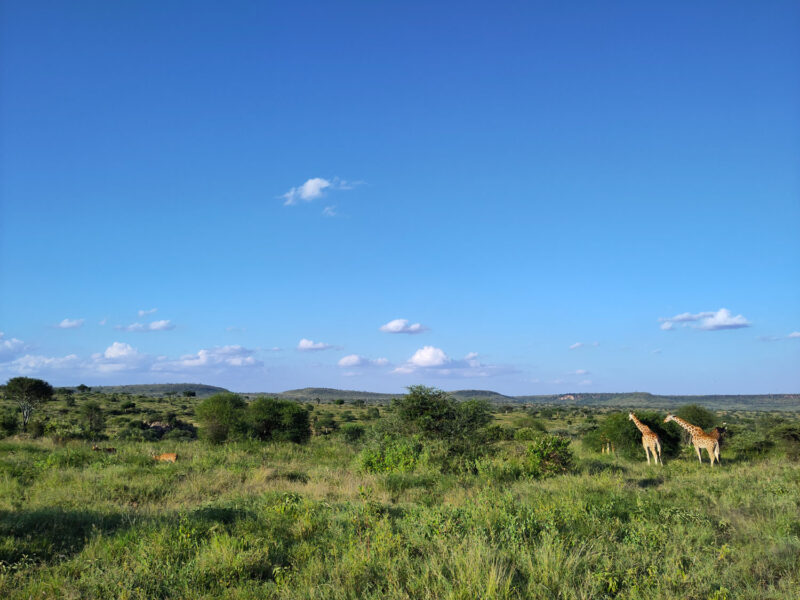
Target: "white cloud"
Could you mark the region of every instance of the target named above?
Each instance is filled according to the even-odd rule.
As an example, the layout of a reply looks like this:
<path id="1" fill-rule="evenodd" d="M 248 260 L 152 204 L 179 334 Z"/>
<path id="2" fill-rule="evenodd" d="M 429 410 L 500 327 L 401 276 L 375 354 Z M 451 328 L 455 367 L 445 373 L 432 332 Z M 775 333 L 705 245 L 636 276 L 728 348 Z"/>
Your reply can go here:
<path id="1" fill-rule="evenodd" d="M 592 381 L 588 379 L 586 379 L 579 382 L 578 385 L 585 386 L 591 385 L 592 383 Z"/>
<path id="2" fill-rule="evenodd" d="M 66 329 L 80 328 L 84 323 L 85 319 L 73 319 L 65 318 L 56 326 L 57 328 Z"/>
<path id="3" fill-rule="evenodd" d="M 69 368 L 79 365 L 80 360 L 76 354 L 72 354 L 62 357 L 49 357 L 38 355 L 26 355 L 16 359 L 10 363 L 11 370 L 22 375 L 37 373 L 50 370 Z"/>
<path id="4" fill-rule="evenodd" d="M 655 354 L 660 354 L 662 353 L 662 349 L 658 348 L 660 349 L 655 349 L 650 353 Z"/>
<path id="5" fill-rule="evenodd" d="M 355 354 L 351 354 L 340 359 L 337 364 L 342 368 L 346 368 L 380 366 L 385 366 L 389 365 L 388 359 L 384 358 L 371 359 Z"/>
<path id="6" fill-rule="evenodd" d="M 405 363 L 393 369 L 392 373 L 404 375 L 416 373 L 440 377 L 486 377 L 515 372 L 513 368 L 495 365 L 485 364 L 478 360 L 478 353 L 470 352 L 462 359 L 451 359 L 442 349 L 431 346 L 425 346 L 416 351 Z"/>
<path id="7" fill-rule="evenodd" d="M 300 186 L 293 187 L 286 193 L 280 196 L 284 201 L 284 206 L 290 206 L 298 204 L 300 202 L 311 202 L 326 195 L 326 192 L 333 190 L 350 190 L 364 182 L 359 181 L 351 182 L 335 177 L 332 180 L 316 177 L 308 180 Z M 327 207 L 323 213 L 329 208 L 333 209 L 336 207 Z"/>
<path id="8" fill-rule="evenodd" d="M 584 369 L 579 369 L 577 370 L 573 371 L 569 374 L 579 375 L 578 376 L 584 375 L 588 375 L 589 373 L 589 371 Z"/>
<path id="9" fill-rule="evenodd" d="M 107 318 L 102 318 L 98 323 L 98 325 L 103 326 L 105 326 L 107 323 Z"/>
<path id="10" fill-rule="evenodd" d="M 194 369 L 204 367 L 235 367 L 233 368 L 263 366 L 263 362 L 253 356 L 256 351 L 237 345 L 231 345 L 209 349 L 202 349 L 195 354 L 182 355 L 178 360 L 160 362 L 153 366 L 156 371 L 179 371 L 185 369 Z"/>
<path id="11" fill-rule="evenodd" d="M 420 324 L 421 323 L 409 324 L 408 319 L 395 319 L 383 325 L 379 328 L 382 332 L 398 334 L 418 334 L 428 330 L 428 328 Z"/>
<path id="12" fill-rule="evenodd" d="M 16 338 L 5 339 L 4 333 L 0 331 L 0 363 L 9 361 L 23 353 L 26 349 L 26 345 L 23 341 Z"/>
<path id="13" fill-rule="evenodd" d="M 672 330 L 676 324 L 685 327 L 689 326 L 693 328 L 707 331 L 711 331 L 749 327 L 751 324 L 742 314 L 734 316 L 727 308 L 721 308 L 716 311 L 707 311 L 693 314 L 687 312 L 676 315 L 672 317 L 663 317 L 659 318 L 660 325 L 661 330 Z"/>
<path id="14" fill-rule="evenodd" d="M 435 367 L 443 365 L 450 361 L 450 360 L 443 350 L 432 346 L 425 346 L 417 351 L 408 361 L 411 365 L 418 367 Z"/>
<path id="15" fill-rule="evenodd" d="M 111 359 L 129 358 L 137 355 L 138 353 L 132 346 L 126 343 L 119 342 L 115 342 L 107 348 L 103 354 L 104 358 Z"/>
<path id="16" fill-rule="evenodd" d="M 164 331 L 175 329 L 175 325 L 169 320 L 159 320 L 149 323 L 134 323 L 124 326 L 116 326 L 115 329 L 123 331 L 134 332 L 141 332 Z"/>
<path id="17" fill-rule="evenodd" d="M 337 216 L 336 207 L 336 206 L 331 205 L 333 206 L 325 206 L 322 212 L 323 216 L 329 217 L 333 217 Z"/>
<path id="18" fill-rule="evenodd" d="M 326 343 L 320 342 L 315 342 L 308 339 L 304 338 L 298 343 L 297 350 L 306 352 L 311 351 L 320 351 L 329 349 L 333 347 L 332 345 Z"/>
<path id="19" fill-rule="evenodd" d="M 791 333 L 787 336 L 789 339 L 800 338 L 800 331 L 796 331 Z"/>
<path id="20" fill-rule="evenodd" d="M 154 314 L 159 309 L 155 308 L 151 308 L 153 309 L 139 310 L 138 311 L 138 315 L 140 318 L 149 315 Z"/>
<path id="21" fill-rule="evenodd" d="M 580 348 L 584 346 L 584 343 L 582 342 L 577 342 L 569 346 L 570 351 L 571 350 L 574 350 Z"/>

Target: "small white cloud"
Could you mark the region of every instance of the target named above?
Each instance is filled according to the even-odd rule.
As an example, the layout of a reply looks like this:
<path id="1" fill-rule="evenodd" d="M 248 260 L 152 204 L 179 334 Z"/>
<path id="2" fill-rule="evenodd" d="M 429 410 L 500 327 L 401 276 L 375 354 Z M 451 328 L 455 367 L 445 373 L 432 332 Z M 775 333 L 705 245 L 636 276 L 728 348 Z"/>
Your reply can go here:
<path id="1" fill-rule="evenodd" d="M 329 349 L 333 347 L 332 345 L 326 343 L 320 342 L 315 342 L 308 339 L 304 338 L 298 343 L 297 350 L 302 351 L 320 351 Z"/>
<path id="2" fill-rule="evenodd" d="M 107 348 L 103 354 L 104 357 L 109 359 L 128 358 L 137 355 L 138 353 L 130 344 L 119 342 L 115 342 Z"/>
<path id="3" fill-rule="evenodd" d="M 734 316 L 728 309 L 721 308 L 716 311 L 707 311 L 693 314 L 687 312 L 676 315 L 672 317 L 663 317 L 659 318 L 660 325 L 661 330 L 671 330 L 677 324 L 683 327 L 689 326 L 699 330 L 711 331 L 749 327 L 751 324 L 742 314 Z"/>
<path id="4" fill-rule="evenodd" d="M 379 328 L 382 332 L 398 334 L 418 334 L 428 330 L 429 329 L 419 323 L 409 324 L 408 319 L 395 319 L 383 325 Z"/>
<path id="5" fill-rule="evenodd" d="M 337 216 L 336 207 L 336 206 L 331 205 L 333 206 L 325 206 L 322 212 L 322 215 L 326 217 L 333 217 Z"/>
<path id="6" fill-rule="evenodd" d="M 245 330 L 244 328 L 240 327 L 232 326 L 228 326 L 230 327 L 226 327 L 226 331 L 229 332 L 244 332 Z"/>
<path id="7" fill-rule="evenodd" d="M 787 337 L 790 339 L 800 338 L 800 331 L 797 331 L 790 333 Z"/>
<path id="8" fill-rule="evenodd" d="M 10 361 L 24 352 L 26 348 L 26 344 L 23 341 L 16 338 L 5 339 L 4 333 L 0 331 L 0 363 Z"/>
<path id="9" fill-rule="evenodd" d="M 73 319 L 65 318 L 55 327 L 63 329 L 69 329 L 80 328 L 84 323 L 85 319 Z"/>
<path id="10" fill-rule="evenodd" d="M 304 183 L 297 187 L 292 187 L 288 192 L 281 196 L 285 200 L 284 205 L 290 206 L 296 204 L 300 201 L 310 202 L 322 196 L 325 189 L 331 187 L 331 182 L 325 179 L 316 177 L 309 179 Z"/>
<path id="11" fill-rule="evenodd" d="M 450 360 L 444 351 L 438 348 L 431 346 L 424 346 L 424 347 L 416 351 L 412 357 L 407 361 L 412 365 L 418 367 L 436 367 L 444 365 Z"/>
<path id="12" fill-rule="evenodd" d="M 588 379 L 586 379 L 579 382 L 578 385 L 585 386 L 591 385 L 592 383 L 592 381 Z"/>
<path id="13" fill-rule="evenodd" d="M 92 355 L 90 360 L 84 367 L 89 370 L 104 374 L 144 369 L 150 364 L 151 360 L 149 356 L 140 353 L 129 344 L 121 342 L 114 342 L 102 353 L 97 353 Z"/>
<path id="14" fill-rule="evenodd" d="M 355 354 L 351 354 L 340 359 L 337 364 L 343 368 L 365 367 L 378 366 L 387 366 L 390 362 L 385 358 L 371 359 Z"/>
<path id="15" fill-rule="evenodd" d="M 660 349 L 655 349 L 650 353 L 655 354 L 660 354 L 662 353 L 662 349 L 658 348 Z"/>
<path id="16" fill-rule="evenodd" d="M 570 351 L 571 350 L 574 350 L 580 348 L 584 346 L 584 343 L 582 342 L 577 342 L 569 346 Z"/>
<path id="17" fill-rule="evenodd" d="M 589 373 L 589 371 L 584 369 L 577 369 L 579 370 L 572 371 L 571 374 L 580 376 L 583 375 L 588 375 Z"/>
<path id="18" fill-rule="evenodd" d="M 486 377 L 516 372 L 514 368 L 481 363 L 478 359 L 478 353 L 470 352 L 462 359 L 451 359 L 442 349 L 431 346 L 425 346 L 416 351 L 406 362 L 393 369 L 392 373 L 404 375 L 418 373 L 440 377 Z"/>
<path id="19" fill-rule="evenodd" d="M 159 309 L 155 308 L 151 308 L 153 309 L 139 310 L 138 311 L 138 315 L 140 318 L 149 315 L 154 314 Z"/>
<path id="20" fill-rule="evenodd" d="M 141 323 L 134 323 L 124 326 L 116 326 L 115 329 L 123 331 L 134 332 L 142 332 L 165 331 L 174 329 L 175 325 L 169 320 L 161 320 L 143 324 Z"/>
<path id="21" fill-rule="evenodd" d="M 98 323 L 98 325 L 103 326 L 105 326 L 107 323 L 107 318 L 102 318 Z"/>

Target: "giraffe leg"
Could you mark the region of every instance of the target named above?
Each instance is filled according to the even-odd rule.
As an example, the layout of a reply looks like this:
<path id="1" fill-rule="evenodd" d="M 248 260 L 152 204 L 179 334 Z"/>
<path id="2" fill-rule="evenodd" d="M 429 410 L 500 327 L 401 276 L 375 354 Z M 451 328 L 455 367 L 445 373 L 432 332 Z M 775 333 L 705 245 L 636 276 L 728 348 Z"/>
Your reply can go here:
<path id="1" fill-rule="evenodd" d="M 707 447 L 706 446 L 706 450 L 709 456 L 711 466 L 713 469 L 714 461 L 714 454 L 711 448 Z"/>
<path id="2" fill-rule="evenodd" d="M 644 443 L 643 445 L 644 449 L 646 454 L 648 467 L 650 464 L 650 456 L 648 448 Z"/>
<path id="3" fill-rule="evenodd" d="M 663 460 L 661 452 L 661 446 L 659 441 L 656 441 L 657 456 L 658 456 L 657 460 L 655 461 L 658 463 L 659 458 L 661 462 L 662 467 L 663 465 Z"/>
<path id="4" fill-rule="evenodd" d="M 720 450 L 719 443 L 718 440 L 715 446 L 714 451 L 717 461 L 717 462 L 721 467 L 720 456 Z"/>
<path id="5" fill-rule="evenodd" d="M 698 458 L 698 459 L 702 465 L 702 460 L 700 447 L 696 445 L 695 444 L 695 448 Z"/>

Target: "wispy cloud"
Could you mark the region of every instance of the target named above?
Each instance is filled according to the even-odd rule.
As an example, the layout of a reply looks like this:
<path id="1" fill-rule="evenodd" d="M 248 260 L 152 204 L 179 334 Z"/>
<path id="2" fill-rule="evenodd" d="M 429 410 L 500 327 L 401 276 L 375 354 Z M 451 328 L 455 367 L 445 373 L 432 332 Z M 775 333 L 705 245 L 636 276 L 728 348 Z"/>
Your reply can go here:
<path id="1" fill-rule="evenodd" d="M 315 342 L 309 339 L 304 338 L 299 341 L 297 346 L 297 350 L 305 352 L 317 351 L 321 351 L 333 348 L 331 344 L 320 342 Z"/>
<path id="2" fill-rule="evenodd" d="M 576 369 L 578 370 L 571 371 L 569 374 L 581 376 L 588 375 L 590 372 L 588 370 L 582 369 Z"/>
<path id="3" fill-rule="evenodd" d="M 85 319 L 74 319 L 64 318 L 60 323 L 56 325 L 57 328 L 66 329 L 70 329 L 79 328 L 83 326 Z"/>
<path id="4" fill-rule="evenodd" d="M 383 332 L 397 334 L 410 334 L 412 335 L 422 333 L 428 330 L 428 328 L 419 323 L 410 324 L 410 322 L 406 319 L 395 319 L 383 325 L 379 329 Z"/>
<path id="5" fill-rule="evenodd" d="M 582 342 L 577 342 L 569 346 L 569 349 L 572 350 L 578 349 L 584 346 L 584 343 Z"/>
<path id="6" fill-rule="evenodd" d="M 390 364 L 388 359 L 384 358 L 371 359 L 355 354 L 351 354 L 342 358 L 337 362 L 338 366 L 344 368 L 367 367 L 380 367 L 387 366 Z"/>
<path id="7" fill-rule="evenodd" d="M 138 316 L 141 318 L 148 315 L 154 314 L 159 309 L 155 308 L 151 308 L 153 309 L 139 310 L 138 311 Z"/>
<path id="8" fill-rule="evenodd" d="M 27 346 L 22 340 L 15 338 L 6 339 L 4 333 L 0 331 L 0 362 L 4 362 L 9 361 L 19 356 L 25 351 Z"/>
<path id="9" fill-rule="evenodd" d="M 308 179 L 305 183 L 292 188 L 287 192 L 279 197 L 284 200 L 284 206 L 292 206 L 302 202 L 311 202 L 326 195 L 326 192 L 333 190 L 350 190 L 362 182 L 351 182 L 335 177 L 332 180 L 316 177 Z"/>
<path id="10" fill-rule="evenodd" d="M 145 332 L 166 331 L 174 329 L 175 325 L 169 320 L 159 320 L 149 323 L 133 323 L 129 325 L 121 326 L 116 326 L 115 329 L 123 331 L 134 332 Z"/>
<path id="11" fill-rule="evenodd" d="M 338 213 L 336 211 L 336 206 L 331 205 L 331 206 L 325 206 L 322 212 L 322 215 L 326 217 L 333 217 L 337 216 Z"/>
<path id="12" fill-rule="evenodd" d="M 102 352 L 95 353 L 86 358 L 81 358 L 75 354 L 54 357 L 28 354 L 8 360 L 12 355 L 7 354 L 0 356 L 0 372 L 21 375 L 38 374 L 44 376 L 77 377 L 98 377 L 103 378 L 119 373 L 158 374 L 197 376 L 197 372 L 204 367 L 208 373 L 220 373 L 245 368 L 263 367 L 263 363 L 254 356 L 256 351 L 239 346 L 226 346 L 200 350 L 194 354 L 187 354 L 175 359 L 163 356 L 155 356 L 140 352 L 130 344 L 118 341 L 113 343 Z"/>
<path id="13" fill-rule="evenodd" d="M 666 331 L 673 330 L 676 326 L 692 328 L 707 331 L 714 331 L 718 330 L 743 328 L 751 326 L 751 323 L 741 314 L 734 316 L 727 308 L 721 308 L 716 311 L 708 311 L 697 313 L 690 313 L 686 312 L 670 317 L 662 317 L 657 320 L 661 323 L 660 328 Z"/>
<path id="14" fill-rule="evenodd" d="M 800 332 L 796 331 L 784 336 L 762 336 L 758 338 L 761 341 L 768 342 L 772 342 L 786 340 L 796 339 L 800 339 Z"/>
<path id="15" fill-rule="evenodd" d="M 97 325 L 104 326 L 107 324 L 108 319 L 104 317 L 104 318 L 99 321 Z"/>

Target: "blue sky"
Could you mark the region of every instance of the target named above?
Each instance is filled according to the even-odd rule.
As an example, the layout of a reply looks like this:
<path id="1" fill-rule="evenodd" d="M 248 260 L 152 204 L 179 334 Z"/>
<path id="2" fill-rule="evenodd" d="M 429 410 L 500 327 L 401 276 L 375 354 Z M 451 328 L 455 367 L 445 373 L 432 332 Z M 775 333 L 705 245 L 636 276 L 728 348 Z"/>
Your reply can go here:
<path id="1" fill-rule="evenodd" d="M 800 388 L 800 76 L 800 7 L 795 2 L 553 3 L 192 3 L 10 2 L 2 10 L 0 277 L 0 377 L 40 376 L 58 385 L 194 381 L 254 392 L 320 386 L 395 392 L 418 382 L 449 389 L 480 388 L 515 394 L 640 390 L 666 394 L 798 392 Z"/>

